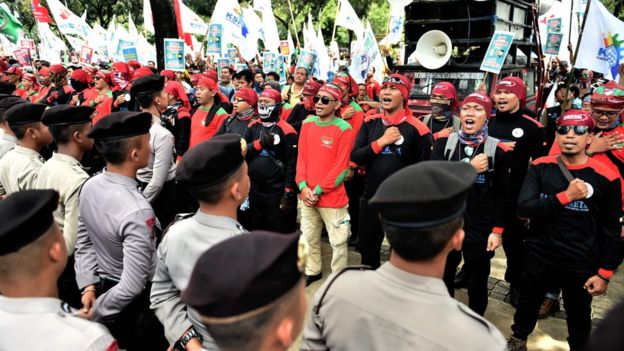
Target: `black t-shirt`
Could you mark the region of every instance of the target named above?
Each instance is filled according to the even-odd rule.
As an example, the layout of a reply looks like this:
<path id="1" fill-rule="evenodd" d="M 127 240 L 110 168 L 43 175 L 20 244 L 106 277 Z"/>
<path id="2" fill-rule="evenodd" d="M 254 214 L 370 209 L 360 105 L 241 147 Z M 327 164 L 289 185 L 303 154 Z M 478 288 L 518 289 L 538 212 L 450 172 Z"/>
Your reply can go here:
<path id="1" fill-rule="evenodd" d="M 371 143 L 382 137 L 386 129 L 379 114 L 364 122 L 356 138 L 355 145 L 351 154 L 351 161 L 360 166 L 365 166 L 366 171 L 364 191 L 363 195 L 367 198 L 372 198 L 380 184 L 389 176 L 403 167 L 422 161 L 429 160 L 433 143 L 432 135 L 424 124 L 412 116 L 408 116 L 406 120 L 396 126 L 399 130 L 404 139 L 401 145 L 392 144 L 380 150 L 374 149 Z"/>
<path id="2" fill-rule="evenodd" d="M 297 133 L 300 133 L 302 123 L 308 116 L 316 114 L 314 110 L 309 110 L 305 109 L 304 104 L 300 102 L 295 105 L 292 109 L 287 120 L 288 123 L 294 128 Z"/>
<path id="3" fill-rule="evenodd" d="M 535 160 L 529 169 L 518 200 L 518 212 L 521 217 L 530 218 L 530 230 L 525 242 L 527 268 L 541 270 L 550 268 L 559 269 L 586 276 L 595 274 L 599 268 L 615 270 L 622 261 L 619 218 L 622 213 L 622 202 L 619 176 L 598 161 L 589 158 L 585 164 L 567 167 L 573 177 L 581 179 L 591 186 L 591 197 L 582 200 L 570 201 L 563 193 L 569 184 L 558 165 L 556 157 L 548 156 Z"/>
<path id="4" fill-rule="evenodd" d="M 465 242 L 471 244 L 478 244 L 486 242 L 490 233 L 496 228 L 504 228 L 505 220 L 508 209 L 508 203 L 507 199 L 511 154 L 505 146 L 499 143 L 496 149 L 494 164 L 494 168 L 478 174 L 477 178 L 468 195 L 466 210 L 464 214 L 464 220 Z M 445 151 L 448 137 L 440 137 L 434 144 L 431 160 L 446 160 L 458 162 L 467 158 L 472 159 L 479 154 L 484 153 L 485 142 L 473 149 L 472 157 L 465 153 L 465 146 L 459 142 L 452 155 L 445 155 Z"/>

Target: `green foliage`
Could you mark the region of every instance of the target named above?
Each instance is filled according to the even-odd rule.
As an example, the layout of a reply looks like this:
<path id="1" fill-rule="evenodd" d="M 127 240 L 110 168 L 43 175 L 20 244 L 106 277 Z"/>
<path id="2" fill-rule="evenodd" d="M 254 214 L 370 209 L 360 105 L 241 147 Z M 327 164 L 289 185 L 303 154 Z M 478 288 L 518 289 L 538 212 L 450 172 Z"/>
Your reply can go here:
<path id="1" fill-rule="evenodd" d="M 619 18 L 619 19 L 624 21 L 624 1 L 622 0 L 601 0 L 602 2 L 611 12 L 612 13 Z"/>

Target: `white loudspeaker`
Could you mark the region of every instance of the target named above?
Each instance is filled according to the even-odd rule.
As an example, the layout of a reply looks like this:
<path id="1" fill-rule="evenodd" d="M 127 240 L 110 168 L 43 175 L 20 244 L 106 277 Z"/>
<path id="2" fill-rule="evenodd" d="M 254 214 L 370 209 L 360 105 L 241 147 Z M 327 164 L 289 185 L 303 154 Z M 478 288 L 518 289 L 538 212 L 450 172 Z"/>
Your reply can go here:
<path id="1" fill-rule="evenodd" d="M 438 69 L 448 62 L 451 56 L 452 50 L 452 43 L 450 37 L 440 30 L 431 30 L 422 35 L 417 44 L 414 54 L 420 64 L 427 69 Z"/>
<path id="2" fill-rule="evenodd" d="M 539 3 L 538 8 L 539 16 L 541 16 L 547 13 L 554 4 L 554 0 L 540 0 Z"/>

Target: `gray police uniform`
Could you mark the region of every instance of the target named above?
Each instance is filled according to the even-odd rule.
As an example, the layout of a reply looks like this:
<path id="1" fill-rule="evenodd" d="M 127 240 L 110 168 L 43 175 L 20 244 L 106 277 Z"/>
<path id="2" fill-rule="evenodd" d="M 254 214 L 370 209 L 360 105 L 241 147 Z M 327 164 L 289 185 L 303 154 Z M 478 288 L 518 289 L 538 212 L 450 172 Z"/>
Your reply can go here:
<path id="1" fill-rule="evenodd" d="M 301 350 L 432 350 L 507 350 L 506 341 L 498 329 L 464 305 L 450 297 L 442 279 L 416 275 L 401 270 L 388 262 L 375 271 L 346 271 L 333 282 L 322 301 L 319 313 L 316 313 L 320 298 L 333 276 L 317 291 L 303 336 Z"/>
<path id="2" fill-rule="evenodd" d="M 84 350 L 93 351 L 116 350 L 116 342 L 104 326 L 78 317 L 77 313 L 67 304 L 56 298 L 11 298 L 0 296 L 0 329 L 2 333 L 0 340 L 0 350 L 27 350 L 31 351 L 64 350 Z"/>
<path id="3" fill-rule="evenodd" d="M 12 150 L 16 145 L 17 139 L 15 136 L 8 134 L 2 129 L 0 129 L 0 158 L 5 155 L 8 151 Z"/>
<path id="4" fill-rule="evenodd" d="M 71 156 L 59 153 L 55 153 L 40 169 L 36 179 L 34 188 L 39 189 L 53 189 L 59 192 L 60 196 L 59 206 L 54 213 L 54 218 L 62 231 L 69 256 L 73 254 L 75 245 L 78 226 L 78 195 L 81 185 L 87 180 L 89 176 L 83 169 L 79 161 Z"/>
<path id="5" fill-rule="evenodd" d="M 39 170 L 45 161 L 43 157 L 37 152 L 31 149 L 16 145 L 13 149 L 6 153 L 0 160 L 0 195 L 8 195 L 15 192 L 23 190 L 33 189 L 34 181 Z"/>
<path id="6" fill-rule="evenodd" d="M 150 299 L 152 308 L 164 327 L 166 337 L 170 344 L 175 343 L 192 325 L 203 338 L 203 348 L 209 350 L 218 350 L 204 327 L 197 312 L 187 307 L 180 299 L 181 292 L 187 287 L 194 267 L 199 257 L 209 248 L 222 241 L 245 232 L 244 228 L 235 220 L 228 217 L 209 215 L 199 211 L 191 217 L 180 221 L 172 225 L 166 233 L 158 249 L 158 259 L 156 271 L 153 281 Z"/>
<path id="7" fill-rule="evenodd" d="M 150 205 L 140 192 L 134 179 L 117 174 L 104 171 L 84 183 L 79 198 L 79 220 L 75 256 L 76 280 L 80 289 L 99 282 L 102 277 L 119 283 L 97 298 L 93 308 L 93 319 L 98 320 L 119 313 L 131 302 L 140 295 L 154 274 L 156 259 L 156 239 L 154 231 L 155 217 Z"/>
<path id="8" fill-rule="evenodd" d="M 174 179 L 176 170 L 175 157 L 174 136 L 166 129 L 160 125 L 160 119 L 152 115 L 153 121 L 150 130 L 150 145 L 151 153 L 149 162 L 147 167 L 138 170 L 137 175 L 137 179 L 142 182 L 147 184 L 142 193 L 150 203 L 154 201 L 163 188 L 165 182 L 170 181 Z"/>

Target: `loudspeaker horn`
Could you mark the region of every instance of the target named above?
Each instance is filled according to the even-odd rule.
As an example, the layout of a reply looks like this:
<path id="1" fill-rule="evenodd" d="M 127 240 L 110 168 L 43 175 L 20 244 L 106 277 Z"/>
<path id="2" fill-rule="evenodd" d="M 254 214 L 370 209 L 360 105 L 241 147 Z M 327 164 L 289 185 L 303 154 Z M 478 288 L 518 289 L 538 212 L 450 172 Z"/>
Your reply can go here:
<path id="1" fill-rule="evenodd" d="M 554 0 L 541 0 L 540 2 L 539 0 L 538 10 L 539 16 L 541 16 L 547 13 L 554 4 Z"/>
<path id="2" fill-rule="evenodd" d="M 417 43 L 416 49 L 414 53 L 420 65 L 428 69 L 438 69 L 448 62 L 451 56 L 452 50 L 452 43 L 450 37 L 440 30 L 432 30 L 423 34 Z"/>

